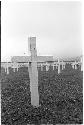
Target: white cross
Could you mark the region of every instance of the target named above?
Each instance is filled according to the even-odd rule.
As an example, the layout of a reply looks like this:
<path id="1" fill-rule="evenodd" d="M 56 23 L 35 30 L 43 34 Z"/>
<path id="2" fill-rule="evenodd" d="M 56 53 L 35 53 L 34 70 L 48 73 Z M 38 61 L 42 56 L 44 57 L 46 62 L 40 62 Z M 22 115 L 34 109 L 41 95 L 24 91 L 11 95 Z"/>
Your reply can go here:
<path id="1" fill-rule="evenodd" d="M 30 37 L 28 38 L 30 53 L 31 51 L 31 59 L 29 63 L 29 68 L 28 66 L 29 70 L 30 84 L 31 99 L 31 103 L 33 106 L 38 107 L 39 105 L 39 99 L 38 84 L 38 73 L 37 66 L 37 62 L 42 61 L 40 62 L 44 62 L 44 60 L 47 61 L 46 58 L 46 56 L 41 59 L 38 55 L 37 57 L 36 43 L 36 37 Z M 43 71 L 43 65 L 41 65 L 41 71 Z"/>

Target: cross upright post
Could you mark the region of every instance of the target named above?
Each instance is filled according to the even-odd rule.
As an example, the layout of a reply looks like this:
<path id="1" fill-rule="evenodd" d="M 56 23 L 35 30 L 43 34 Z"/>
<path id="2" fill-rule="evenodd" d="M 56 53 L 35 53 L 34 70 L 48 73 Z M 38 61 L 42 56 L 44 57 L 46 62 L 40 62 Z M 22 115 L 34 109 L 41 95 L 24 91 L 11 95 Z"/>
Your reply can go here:
<path id="1" fill-rule="evenodd" d="M 81 71 L 83 71 L 83 57 L 81 57 Z"/>
<path id="2" fill-rule="evenodd" d="M 62 71 L 64 69 L 64 65 L 62 60 Z"/>
<path id="3" fill-rule="evenodd" d="M 7 74 L 9 74 L 9 70 L 8 63 L 7 61 Z"/>
<path id="4" fill-rule="evenodd" d="M 29 44 L 31 55 L 31 61 L 29 63 L 29 68 L 28 66 L 29 70 L 30 84 L 31 99 L 31 105 L 35 106 L 36 107 L 40 106 L 39 105 L 39 100 L 38 85 L 38 77 L 37 62 L 37 57 L 36 42 L 36 37 L 30 37 L 28 38 Z"/>
<path id="5" fill-rule="evenodd" d="M 58 59 L 58 74 L 60 74 L 60 59 Z"/>

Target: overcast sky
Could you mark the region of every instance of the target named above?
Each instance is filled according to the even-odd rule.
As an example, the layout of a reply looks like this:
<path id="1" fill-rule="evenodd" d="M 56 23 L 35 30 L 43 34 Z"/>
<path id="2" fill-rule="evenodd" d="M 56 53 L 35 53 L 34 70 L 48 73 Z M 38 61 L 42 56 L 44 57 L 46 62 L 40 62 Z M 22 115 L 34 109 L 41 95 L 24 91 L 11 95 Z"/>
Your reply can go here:
<path id="1" fill-rule="evenodd" d="M 81 28 L 81 3 L 77 2 L 59 2 L 53 1 L 55 2 L 47 1 L 49 2 L 45 1 L 41 2 L 41 1 L 38 2 L 34 1 L 36 2 L 30 1 L 32 2 L 27 1 L 23 2 L 23 1 L 12 2 L 4 1 L 6 2 L 2 2 L 2 11 L 1 16 L 2 20 L 2 28 L 1 32 L 2 34 L 1 39 L 2 37 L 1 47 L 1 51 L 2 61 L 10 60 L 10 57 L 13 56 L 25 56 L 29 55 L 28 48 L 28 37 L 31 36 L 36 36 L 36 40 L 37 48 L 38 55 L 52 55 L 58 57 L 69 57 L 78 56 L 82 55 L 82 47 Z"/>

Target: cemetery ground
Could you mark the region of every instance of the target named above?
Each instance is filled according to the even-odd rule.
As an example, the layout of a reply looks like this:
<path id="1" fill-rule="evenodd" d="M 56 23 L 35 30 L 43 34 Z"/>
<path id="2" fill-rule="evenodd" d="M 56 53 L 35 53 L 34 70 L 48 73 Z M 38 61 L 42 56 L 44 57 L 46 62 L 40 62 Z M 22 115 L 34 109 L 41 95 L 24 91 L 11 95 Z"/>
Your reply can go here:
<path id="1" fill-rule="evenodd" d="M 83 124 L 83 72 L 81 72 L 80 67 L 77 69 L 72 69 L 71 65 L 69 65 L 67 64 L 64 70 L 63 69 L 59 75 L 58 73 L 56 67 L 54 71 L 52 68 L 52 65 L 49 70 L 50 71 L 46 71 L 44 66 L 44 70 L 42 72 L 39 67 L 38 72 L 38 78 L 39 100 L 40 106 L 37 108 L 36 108 L 31 105 L 30 92 L 30 81 L 27 67 L 25 67 L 19 68 L 18 72 L 13 72 L 11 68 L 9 70 L 10 73 L 7 75 L 4 71 L 4 69 L 1 70 L 1 120 L 2 124 L 7 125 L 23 125 L 32 124 L 36 125 L 47 124 L 54 124 L 52 125 L 59 124 Z"/>

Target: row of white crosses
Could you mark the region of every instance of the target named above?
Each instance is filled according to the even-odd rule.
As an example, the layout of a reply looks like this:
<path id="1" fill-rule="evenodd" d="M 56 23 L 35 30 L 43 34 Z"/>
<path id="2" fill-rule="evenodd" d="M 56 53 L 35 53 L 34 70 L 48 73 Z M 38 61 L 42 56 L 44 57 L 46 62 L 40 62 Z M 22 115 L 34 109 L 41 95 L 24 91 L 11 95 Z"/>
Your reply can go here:
<path id="1" fill-rule="evenodd" d="M 73 64 L 72 62 L 72 67 L 73 69 L 77 69 L 77 63 L 76 60 Z"/>
<path id="2" fill-rule="evenodd" d="M 81 67 L 81 71 L 83 71 L 83 57 L 81 56 L 80 62 L 76 62 L 76 61 L 71 64 L 73 69 L 77 69 L 77 65 L 80 65 Z"/>
<path id="3" fill-rule="evenodd" d="M 36 60 L 39 60 L 39 56 L 37 56 L 36 43 L 36 37 L 29 37 L 29 39 L 28 39 L 30 44 L 29 44 L 31 55 L 31 60 L 27 63 L 23 63 L 21 64 L 20 62 L 20 64 L 16 62 L 12 63 L 7 63 L 7 65 L 5 65 L 4 64 L 5 70 L 7 73 L 8 75 L 9 73 L 9 69 L 8 69 L 9 67 L 13 68 L 14 73 L 16 68 L 18 72 L 18 68 L 23 66 L 27 66 L 28 68 L 30 80 L 30 85 L 31 99 L 31 105 L 38 107 L 39 105 L 39 100 L 38 85 L 38 69 L 37 71 L 38 63 L 40 63 Z M 43 65 L 47 66 L 46 67 L 46 71 L 50 70 L 49 69 L 50 64 L 51 65 L 53 66 L 53 71 L 55 66 L 58 68 L 58 75 L 61 71 L 60 68 L 60 65 L 62 65 L 62 71 L 65 67 L 65 65 L 66 63 L 62 61 L 62 63 L 59 58 L 58 61 L 58 62 L 53 62 L 55 63 L 49 64 L 49 63 L 45 61 L 44 63 L 44 60 L 42 64 L 41 62 L 41 71 L 43 71 Z M 75 70 L 76 68 L 77 62 L 76 64 L 76 62 L 71 66 L 75 65 Z M 81 60 L 81 68 L 82 66 L 82 58 Z M 82 67 L 81 70 L 82 72 Z"/>
<path id="4" fill-rule="evenodd" d="M 3 67 L 4 68 L 6 73 L 9 74 L 9 70 L 10 66 L 13 70 L 14 73 L 16 68 L 17 72 L 18 72 L 18 68 L 22 66 L 18 66 L 20 65 L 18 63 L 14 63 L 8 62 L 6 63 L 1 63 L 1 67 Z"/>
<path id="5" fill-rule="evenodd" d="M 60 66 L 61 64 L 62 66 L 62 70 L 66 68 L 65 67 L 66 63 L 62 61 L 61 63 L 60 59 L 58 59 L 58 62 L 55 62 L 51 64 L 49 62 L 45 62 L 40 64 L 38 62 L 37 67 L 41 67 L 41 71 L 43 71 L 43 66 L 46 66 L 46 71 L 48 71 L 50 66 L 50 64 L 53 68 L 54 71 L 55 66 L 57 70 L 58 68 L 58 74 L 61 73 Z M 13 63 L 9 62 L 11 63 L 3 63 L 2 62 L 1 67 L 4 67 L 6 73 L 9 74 L 9 68 L 10 66 L 13 70 L 13 72 L 18 71 L 19 68 L 22 67 L 28 67 L 29 63 Z M 83 71 L 83 61 L 82 56 L 80 62 L 75 62 L 77 61 L 69 63 L 71 64 L 73 69 L 77 69 L 77 64 L 81 66 L 81 71 Z"/>
<path id="6" fill-rule="evenodd" d="M 9 68 L 10 66 L 13 70 L 13 72 L 18 71 L 19 68 L 23 66 L 24 68 L 24 66 L 27 67 L 29 66 L 29 63 L 19 63 L 21 64 L 17 63 L 5 63 L 5 66 L 3 62 L 2 67 L 6 68 L 5 69 L 5 71 L 8 75 L 9 73 Z M 48 62 L 40 63 L 42 64 L 37 64 L 37 67 L 41 67 L 41 71 L 43 71 L 43 66 L 46 66 L 46 71 L 48 71 L 50 66 L 50 64 L 53 68 L 54 71 L 54 69 L 55 65 L 57 70 L 58 68 L 58 75 L 60 72 L 60 64 L 62 65 L 62 71 L 65 67 L 65 63 L 63 61 L 61 64 L 58 60 L 58 62 L 55 62 L 51 64 Z"/>
<path id="7" fill-rule="evenodd" d="M 62 72 L 61 71 L 60 67 L 62 64 L 62 70 L 66 68 L 65 67 L 66 63 L 62 61 L 61 63 L 59 58 L 58 61 L 59 62 L 55 62 L 50 64 L 47 62 L 40 65 L 41 67 L 41 71 L 43 71 L 43 66 L 46 66 L 46 71 L 48 71 L 50 66 L 54 67 L 53 68 L 54 71 L 55 66 L 57 70 L 58 68 L 58 74 Z"/>

